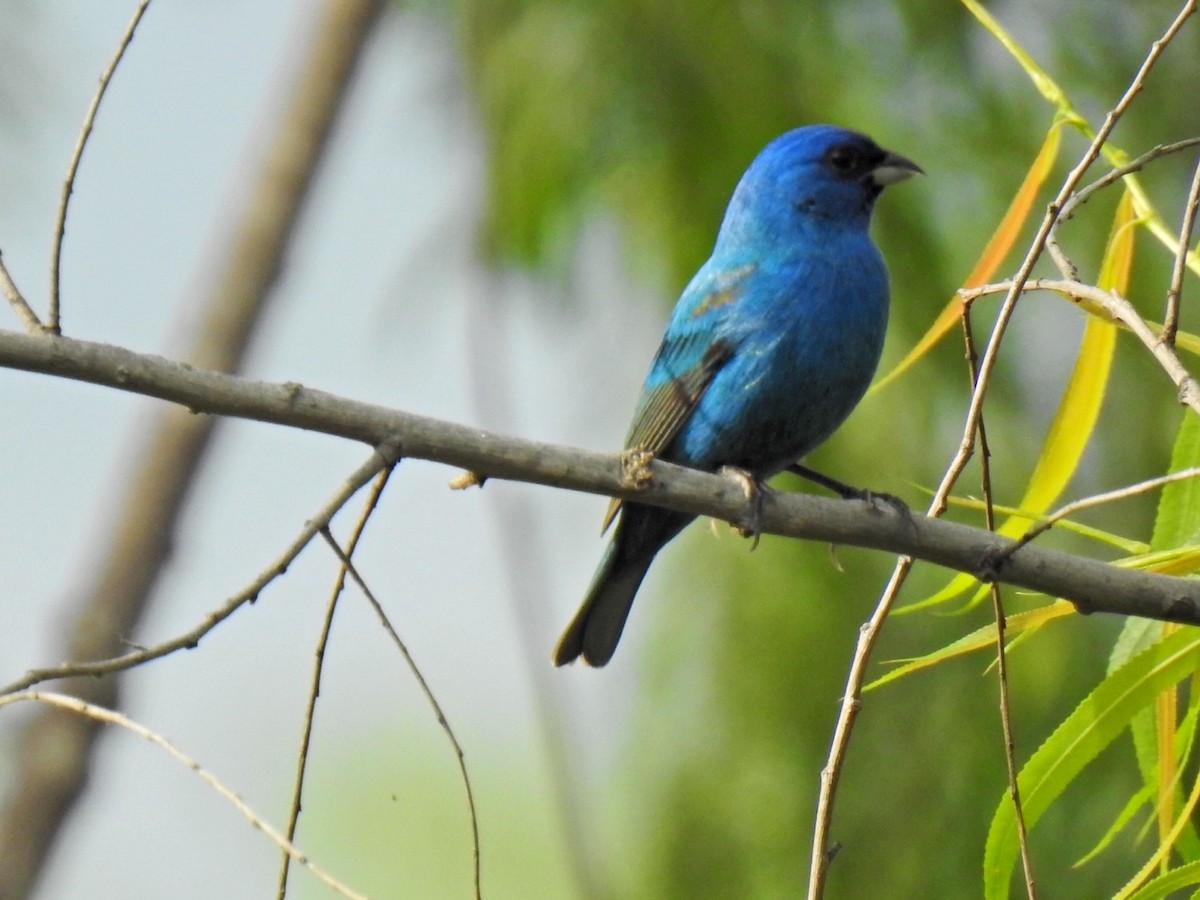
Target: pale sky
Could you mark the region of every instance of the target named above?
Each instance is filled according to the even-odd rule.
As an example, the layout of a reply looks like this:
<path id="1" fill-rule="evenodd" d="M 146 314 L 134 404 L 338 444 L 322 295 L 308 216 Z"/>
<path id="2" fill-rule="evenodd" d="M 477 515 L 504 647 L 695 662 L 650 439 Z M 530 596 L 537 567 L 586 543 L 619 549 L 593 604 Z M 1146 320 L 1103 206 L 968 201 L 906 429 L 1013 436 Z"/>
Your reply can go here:
<path id="1" fill-rule="evenodd" d="M 481 205 L 482 142 L 456 71 L 452 46 L 427 17 L 393 15 L 373 46 L 249 367 L 251 377 L 305 384 L 364 400 L 551 441 L 615 450 L 665 313 L 660 298 L 629 282 L 609 228 L 595 226 L 568 299 L 522 276 L 485 277 L 471 250 L 471 227 Z M 638 613 L 616 661 L 605 672 L 552 671 L 548 655 L 599 559 L 602 499 L 492 481 L 483 492 L 449 493 L 450 468 L 408 462 L 397 472 L 358 558 L 431 684 L 464 746 L 480 798 L 486 869 L 497 870 L 496 835 L 527 827 L 504 818 L 503 798 L 516 778 L 544 800 L 550 795 L 533 701 L 533 679 L 542 676 L 558 709 L 570 709 L 570 732 L 593 791 L 622 745 L 648 612 Z M 222 222 L 239 197 L 303 43 L 316 3 L 226 3 L 153 4 L 107 97 L 78 177 L 64 252 L 64 332 L 170 356 L 178 354 L 221 248 Z M 85 585 L 153 401 L 37 376 L 0 370 L 0 402 L 8 423 L 0 450 L 0 570 L 5 572 L 0 682 L 61 659 L 60 634 L 76 588 Z M 155 663 L 126 682 L 126 710 L 198 759 L 277 825 L 283 825 L 313 646 L 336 566 L 326 551 L 314 545 L 288 574 L 192 652 Z M 278 864 L 272 845 L 177 764 L 128 734 L 108 734 L 88 797 L 71 819 L 39 898 L 272 897 Z M 367 454 L 364 447 L 258 424 L 232 423 L 218 441 L 180 535 L 178 551 L 137 640 L 150 645 L 191 627 L 263 569 Z M 0 26 L 33 63 L 5 88 L 25 96 L 17 129 L 0 138 L 0 251 L 31 303 L 44 310 L 53 214 L 79 121 L 135 4 L 70 2 L 3 4 Z M 399 734 L 454 761 L 423 699 L 357 594 L 351 594 L 337 625 L 320 710 L 315 757 L 331 765 L 343 736 L 359 747 L 379 735 L 378 753 L 404 788 L 404 749 L 390 744 Z M 0 788 L 11 773 L 3 761 L 23 712 L 0 710 Z M 343 847 L 316 859 L 353 884 L 355 847 Z M 466 839 L 460 790 L 445 796 L 454 841 Z M 514 509 L 525 525 L 500 535 Z M 20 327 L 3 307 L 1 328 Z M 554 818 L 527 828 L 556 831 Z M 491 357 L 467 351 L 482 340 Z"/>

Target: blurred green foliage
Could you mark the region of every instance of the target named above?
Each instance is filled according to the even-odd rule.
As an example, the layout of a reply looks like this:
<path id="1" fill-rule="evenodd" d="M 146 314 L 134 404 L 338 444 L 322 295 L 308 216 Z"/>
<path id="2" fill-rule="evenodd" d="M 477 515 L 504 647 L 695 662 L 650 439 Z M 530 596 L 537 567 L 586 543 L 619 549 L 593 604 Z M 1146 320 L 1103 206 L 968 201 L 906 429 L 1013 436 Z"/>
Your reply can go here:
<path id="1" fill-rule="evenodd" d="M 496 262 L 560 270 L 587 217 L 608 213 L 623 222 L 630 258 L 669 300 L 706 255 L 735 178 L 767 139 L 796 124 L 826 120 L 858 128 L 923 164 L 930 177 L 884 197 L 874 229 L 893 274 L 893 322 L 884 366 L 898 359 L 935 316 L 981 250 L 1040 144 L 1053 114 L 1012 61 L 957 3 L 783 0 L 683 4 L 661 0 L 458 0 L 453 6 L 466 68 L 485 125 L 490 171 L 486 245 Z M 803 894 L 817 787 L 855 639 L 893 564 L 881 555 L 843 549 L 834 567 L 827 548 L 768 538 L 752 557 L 742 542 L 695 528 L 660 563 L 642 603 L 655 612 L 657 652 L 647 664 L 618 824 L 623 842 L 604 872 L 616 895 L 656 897 L 791 897 Z M 869 693 L 856 729 L 832 831 L 842 846 L 827 889 L 830 897 L 962 897 L 978 895 L 984 834 L 1005 785 L 995 677 L 968 657 Z M 960 340 L 954 336 L 913 371 L 863 406 L 810 464 L 839 477 L 902 495 L 920 507 L 958 443 L 968 390 Z M 996 4 L 992 10 L 1098 125 L 1179 6 L 1175 2 L 1070 1 Z M 1083 316 L 1058 298 L 1025 299 L 1012 328 L 987 412 L 997 502 L 1015 502 L 1032 467 L 1078 341 Z M 1127 741 L 1112 747 L 1039 823 L 1033 848 L 1040 886 L 1046 896 L 1105 897 L 1132 873 L 1121 849 L 1073 870 L 1140 783 Z M 1123 337 L 1099 431 L 1071 497 L 1163 473 L 1180 418 L 1173 392 L 1140 347 Z M 1018 759 L 1026 758 L 1102 676 L 1119 621 L 1070 618 L 1014 652 L 1011 665 Z M 1181 86 L 1200 84 L 1200 28 L 1192 23 L 1168 52 L 1115 136 L 1130 153 L 1200 132 L 1200 104 Z M 988 620 L 986 605 L 963 616 L 919 614 L 891 620 L 875 662 L 925 653 Z M 1097 196 L 1063 232 L 1085 280 L 1093 279 L 1118 194 Z M 1158 319 L 1171 261 L 1161 247 L 1142 237 L 1131 296 Z M 1145 183 L 1169 223 L 1179 221 L 1190 161 L 1173 157 L 1148 170 Z M 1097 512 L 1090 523 L 1148 539 L 1154 497 Z M 914 600 L 943 584 L 946 574 L 920 567 L 903 595 Z M 1074 132 L 1065 140 L 1063 160 L 1072 165 L 1085 144 Z M 984 335 L 995 303 L 977 311 L 977 334 Z M 977 492 L 978 474 L 967 474 L 960 490 Z M 1136 825 L 1120 838 L 1126 851 L 1138 837 Z M 1096 551 L 1057 535 L 1060 546 Z M 1027 601 L 1006 591 L 1013 609 Z"/>

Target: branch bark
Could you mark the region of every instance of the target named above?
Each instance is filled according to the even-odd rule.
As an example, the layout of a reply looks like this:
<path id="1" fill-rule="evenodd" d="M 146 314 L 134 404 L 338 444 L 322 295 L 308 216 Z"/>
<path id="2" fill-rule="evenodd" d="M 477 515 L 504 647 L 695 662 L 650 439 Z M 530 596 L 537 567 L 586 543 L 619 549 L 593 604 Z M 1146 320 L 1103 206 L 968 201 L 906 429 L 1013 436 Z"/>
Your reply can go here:
<path id="1" fill-rule="evenodd" d="M 356 440 L 372 446 L 395 441 L 401 456 L 425 459 L 469 470 L 481 479 L 494 477 L 624 498 L 736 522 L 744 521 L 751 512 L 742 484 L 734 480 L 653 460 L 644 471 L 631 472 L 621 456 L 536 442 L 347 399 L 297 384 L 260 382 L 195 367 L 109 345 L 50 336 L 34 336 L 0 330 L 0 366 L 80 380 L 162 399 L 190 409 L 193 413 L 239 417 Z M 1200 581 L 1129 569 L 1032 544 L 1022 544 L 988 531 L 914 513 L 901 513 L 884 504 L 767 491 L 762 500 L 761 522 L 764 532 L 886 551 L 972 574 L 984 582 L 996 581 L 1070 600 L 1084 613 L 1104 612 L 1200 625 Z"/>

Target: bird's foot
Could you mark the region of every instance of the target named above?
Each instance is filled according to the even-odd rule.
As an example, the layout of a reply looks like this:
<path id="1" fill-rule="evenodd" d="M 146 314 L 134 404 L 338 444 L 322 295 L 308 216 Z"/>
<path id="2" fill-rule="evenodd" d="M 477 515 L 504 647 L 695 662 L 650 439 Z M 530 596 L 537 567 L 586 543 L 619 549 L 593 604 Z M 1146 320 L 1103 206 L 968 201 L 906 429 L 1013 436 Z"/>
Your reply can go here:
<path id="1" fill-rule="evenodd" d="M 636 447 L 623 451 L 620 455 L 621 478 L 622 486 L 635 490 L 641 490 L 648 486 L 653 477 L 649 466 L 655 457 L 651 451 Z"/>
<path id="2" fill-rule="evenodd" d="M 885 506 L 898 515 L 907 519 L 911 517 L 911 509 L 905 501 L 898 497 L 889 493 L 877 492 L 867 489 L 861 489 L 858 493 L 845 499 L 858 499 L 870 504 L 878 510 Z"/>
<path id="3" fill-rule="evenodd" d="M 830 490 L 846 500 L 859 500 L 870 504 L 877 509 L 883 506 L 889 507 L 896 513 L 906 518 L 911 518 L 911 509 L 902 499 L 892 494 L 854 487 L 810 468 L 799 463 L 795 463 L 786 470 Z"/>
<path id="4" fill-rule="evenodd" d="M 653 477 L 650 467 L 655 455 L 649 450 L 637 447 L 623 450 L 619 457 L 621 484 L 623 488 L 640 491 L 648 487 Z M 610 502 L 601 527 L 601 534 L 607 531 L 625 503 L 621 498 L 613 497 Z"/>
<path id="5" fill-rule="evenodd" d="M 733 466 L 724 466 L 718 471 L 721 475 L 731 478 L 740 484 L 746 496 L 749 506 L 748 512 L 743 522 L 733 525 L 743 537 L 752 538 L 751 550 L 757 549 L 761 536 L 762 503 L 765 487 L 760 480 L 747 470 Z"/>

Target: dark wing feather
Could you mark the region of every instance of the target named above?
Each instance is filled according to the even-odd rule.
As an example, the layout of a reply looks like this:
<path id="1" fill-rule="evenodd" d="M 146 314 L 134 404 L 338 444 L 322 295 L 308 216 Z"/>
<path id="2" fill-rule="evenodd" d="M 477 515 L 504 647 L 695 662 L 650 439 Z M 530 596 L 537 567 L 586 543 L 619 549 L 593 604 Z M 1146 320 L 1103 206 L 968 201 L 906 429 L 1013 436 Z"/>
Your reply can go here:
<path id="1" fill-rule="evenodd" d="M 733 353 L 732 345 L 720 338 L 703 349 L 697 362 L 677 373 L 671 373 L 659 384 L 645 388 L 626 441 L 625 450 L 645 450 L 657 457 L 668 447 L 699 402 L 712 379 Z M 673 340 L 668 336 L 656 356 L 655 369 L 665 368 L 669 373 L 671 359 L 694 357 L 702 342 L 711 340 L 710 336 L 694 332 Z M 609 507 L 602 528 L 602 533 L 610 526 L 621 506 L 621 499 L 614 498 Z"/>
<path id="2" fill-rule="evenodd" d="M 718 340 L 709 344 L 703 351 L 698 362 L 680 372 L 670 374 L 666 380 L 645 391 L 626 440 L 625 448 L 646 450 L 657 456 L 665 450 L 695 408 L 716 373 L 732 355 L 732 347 L 727 341 Z M 659 358 L 669 365 L 670 358 L 694 356 L 694 349 L 681 345 L 711 340 L 708 336 L 693 334 L 686 336 L 667 352 L 660 351 Z"/>

